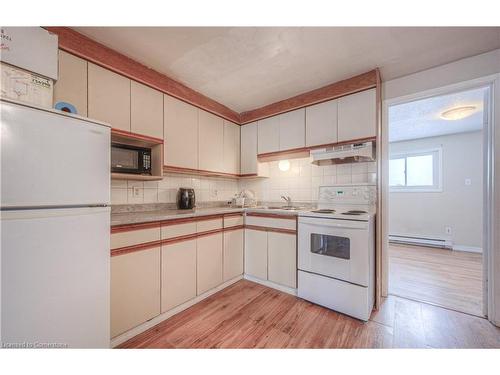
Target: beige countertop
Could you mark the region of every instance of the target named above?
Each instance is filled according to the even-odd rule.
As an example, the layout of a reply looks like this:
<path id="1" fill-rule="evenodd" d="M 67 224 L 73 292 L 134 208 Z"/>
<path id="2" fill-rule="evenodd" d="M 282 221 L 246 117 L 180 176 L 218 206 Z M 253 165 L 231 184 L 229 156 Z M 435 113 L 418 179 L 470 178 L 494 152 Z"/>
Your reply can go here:
<path id="1" fill-rule="evenodd" d="M 257 212 L 281 214 L 292 215 L 297 215 L 299 211 L 296 210 L 270 209 L 263 207 L 248 208 L 226 207 L 216 207 L 212 208 L 202 208 L 190 210 L 182 210 L 172 209 L 149 211 L 113 213 L 111 215 L 111 226 L 115 226 L 159 221 L 183 218 L 198 217 L 202 216 L 222 214 L 242 212 Z"/>

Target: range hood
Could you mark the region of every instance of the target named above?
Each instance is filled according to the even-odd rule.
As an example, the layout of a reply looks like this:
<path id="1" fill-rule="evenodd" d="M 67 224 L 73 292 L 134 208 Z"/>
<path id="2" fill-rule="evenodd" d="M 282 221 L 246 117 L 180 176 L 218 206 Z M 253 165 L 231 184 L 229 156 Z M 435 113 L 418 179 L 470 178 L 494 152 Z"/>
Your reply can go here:
<path id="1" fill-rule="evenodd" d="M 319 166 L 348 163 L 375 161 L 375 147 L 373 142 L 366 142 L 364 143 L 357 143 L 344 145 L 334 146 L 327 148 L 312 150 L 310 154 L 312 158 L 312 163 Z"/>

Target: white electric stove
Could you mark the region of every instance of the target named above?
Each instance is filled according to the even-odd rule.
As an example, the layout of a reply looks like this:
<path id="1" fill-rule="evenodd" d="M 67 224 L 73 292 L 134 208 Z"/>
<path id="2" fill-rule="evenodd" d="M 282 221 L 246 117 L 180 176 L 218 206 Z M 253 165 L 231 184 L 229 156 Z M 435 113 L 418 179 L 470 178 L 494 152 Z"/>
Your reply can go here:
<path id="1" fill-rule="evenodd" d="M 369 319 L 373 307 L 374 297 L 374 260 L 375 238 L 374 231 L 376 186 L 366 185 L 346 185 L 324 186 L 319 188 L 318 209 L 299 212 L 298 225 L 298 296 L 315 303 L 365 321 Z"/>

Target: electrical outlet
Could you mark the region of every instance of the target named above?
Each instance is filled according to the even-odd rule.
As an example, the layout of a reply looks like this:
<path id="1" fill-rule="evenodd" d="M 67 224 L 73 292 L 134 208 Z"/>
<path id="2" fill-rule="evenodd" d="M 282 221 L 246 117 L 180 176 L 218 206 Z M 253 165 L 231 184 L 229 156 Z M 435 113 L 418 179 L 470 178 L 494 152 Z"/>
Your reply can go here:
<path id="1" fill-rule="evenodd" d="M 138 187 L 133 187 L 133 196 L 135 197 L 139 197 L 140 195 L 140 188 Z"/>
<path id="2" fill-rule="evenodd" d="M 446 234 L 451 235 L 452 233 L 452 228 L 448 226 L 446 227 L 445 228 L 445 232 Z"/>

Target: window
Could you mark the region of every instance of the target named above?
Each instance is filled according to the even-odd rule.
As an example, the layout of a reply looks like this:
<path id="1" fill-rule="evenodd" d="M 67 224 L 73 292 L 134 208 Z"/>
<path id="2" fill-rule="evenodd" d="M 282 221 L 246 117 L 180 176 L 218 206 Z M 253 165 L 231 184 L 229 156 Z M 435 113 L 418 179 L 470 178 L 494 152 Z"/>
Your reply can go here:
<path id="1" fill-rule="evenodd" d="M 432 149 L 434 150 L 418 151 L 391 155 L 389 163 L 389 183 L 391 191 L 422 192 L 431 192 L 442 191 L 441 180 L 441 149 Z"/>

